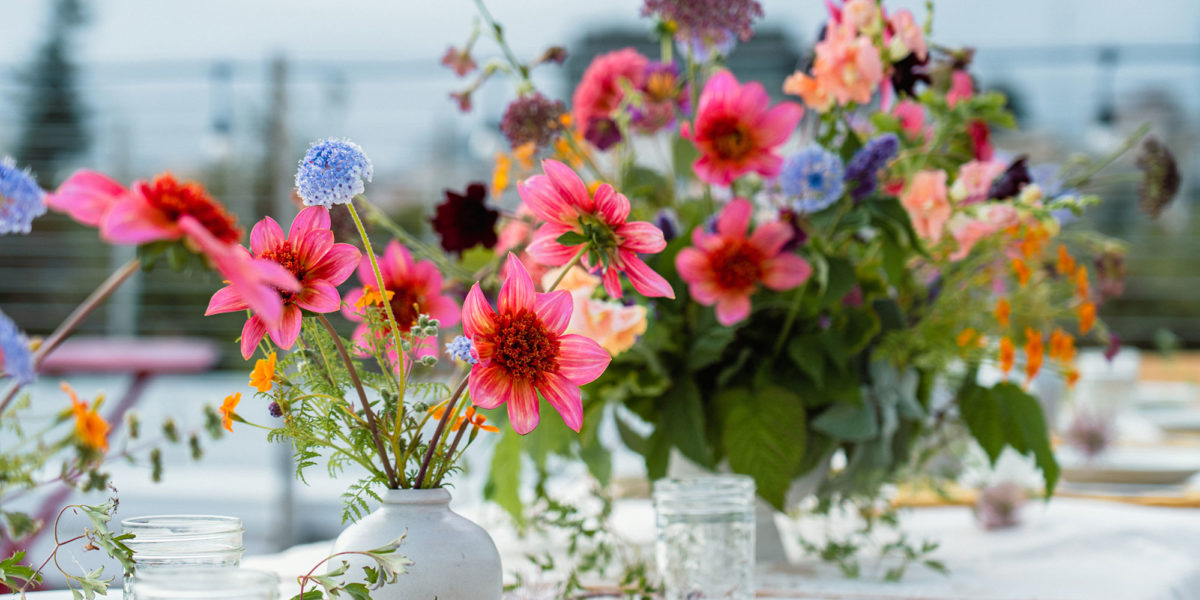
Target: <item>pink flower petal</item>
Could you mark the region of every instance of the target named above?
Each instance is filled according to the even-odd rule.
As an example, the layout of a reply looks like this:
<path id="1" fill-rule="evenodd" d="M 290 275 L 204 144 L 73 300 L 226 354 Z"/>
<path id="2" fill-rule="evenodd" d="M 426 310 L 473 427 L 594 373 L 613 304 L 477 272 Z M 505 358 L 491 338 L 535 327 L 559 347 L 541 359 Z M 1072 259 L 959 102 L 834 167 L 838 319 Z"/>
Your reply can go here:
<path id="1" fill-rule="evenodd" d="M 617 226 L 624 223 L 628 217 L 631 209 L 629 200 L 622 194 L 617 193 L 610 184 L 604 183 L 597 188 L 594 198 L 595 211 L 611 226 Z"/>
<path id="2" fill-rule="evenodd" d="M 503 369 L 494 365 L 480 363 L 473 366 L 468 376 L 468 387 L 472 402 L 481 408 L 492 409 L 499 407 L 509 399 L 512 380 Z"/>
<path id="3" fill-rule="evenodd" d="M 583 385 L 589 383 L 599 377 L 605 370 L 612 359 L 611 355 L 592 339 L 576 334 L 568 334 L 559 337 L 560 347 L 557 361 L 560 374 L 576 385 Z"/>
<path id="4" fill-rule="evenodd" d="M 240 345 L 241 353 L 244 359 L 249 359 L 254 353 L 258 345 L 267 333 L 267 329 L 263 321 L 256 315 L 249 318 L 244 325 L 241 338 Z"/>
<path id="5" fill-rule="evenodd" d="M 711 278 L 711 267 L 708 255 L 698 249 L 689 247 L 679 251 L 675 259 L 676 268 L 681 278 L 690 284 Z"/>
<path id="6" fill-rule="evenodd" d="M 804 114 L 802 105 L 792 102 L 783 102 L 771 108 L 762 115 L 756 127 L 761 136 L 757 141 L 766 146 L 776 146 L 786 141 L 791 137 Z"/>
<path id="7" fill-rule="evenodd" d="M 740 198 L 735 198 L 719 214 L 717 222 L 717 229 L 721 236 L 741 238 L 745 237 L 749 226 L 752 214 L 752 207 L 748 201 Z"/>
<path id="8" fill-rule="evenodd" d="M 538 396 L 536 390 L 529 382 L 521 380 L 512 380 L 507 402 L 509 419 L 514 431 L 521 435 L 527 434 L 538 426 L 540 418 Z"/>
<path id="9" fill-rule="evenodd" d="M 110 207 L 100 225 L 101 238 L 111 243 L 124 244 L 142 244 L 155 241 L 179 239 L 183 234 L 176 224 L 166 219 L 162 213 L 154 209 L 138 194 L 129 194 L 122 197 Z"/>
<path id="10" fill-rule="evenodd" d="M 285 238 L 281 227 L 272 217 L 268 216 L 256 223 L 252 229 L 250 237 L 250 244 L 251 250 L 256 256 L 260 256 L 265 253 L 275 249 L 282 244 Z"/>
<path id="11" fill-rule="evenodd" d="M 768 257 L 776 256 L 781 250 L 792 238 L 794 234 L 791 227 L 784 223 L 776 221 L 758 227 L 751 235 L 748 242 Z"/>
<path id="12" fill-rule="evenodd" d="M 562 229 L 570 230 L 564 226 L 551 224 L 546 224 L 536 233 L 533 240 L 526 249 L 529 256 L 539 263 L 552 266 L 559 266 L 567 264 L 579 250 L 580 245 L 570 246 L 565 246 L 557 242 L 557 238 L 563 233 Z"/>
<path id="13" fill-rule="evenodd" d="M 324 313 L 335 312 L 340 308 L 341 300 L 336 287 L 327 281 L 319 279 L 306 279 L 302 292 L 293 301 L 301 308 L 316 313 Z"/>
<path id="14" fill-rule="evenodd" d="M 439 321 L 441 329 L 445 330 L 456 325 L 460 322 L 460 309 L 458 304 L 451 296 L 445 295 L 436 295 L 427 299 L 423 308 L 427 314 Z"/>
<path id="15" fill-rule="evenodd" d="M 711 277 L 689 283 L 689 292 L 694 300 L 698 303 L 705 306 L 710 306 L 716 303 L 721 296 L 722 292 L 718 285 Z"/>
<path id="16" fill-rule="evenodd" d="M 232 286 L 227 286 L 220 289 L 213 295 L 205 312 L 205 316 L 224 313 L 246 310 L 248 306 Z"/>
<path id="17" fill-rule="evenodd" d="M 292 239 L 293 252 L 304 265 L 309 266 L 318 264 L 323 257 L 334 244 L 334 233 L 329 230 L 313 230 L 304 234 L 298 239 Z"/>
<path id="18" fill-rule="evenodd" d="M 272 340 L 282 349 L 290 349 L 294 344 L 301 330 L 302 320 L 302 314 L 300 308 L 293 304 L 285 305 L 282 316 L 277 325 L 273 327 L 268 324 L 268 332 Z"/>
<path id="19" fill-rule="evenodd" d="M 308 232 L 315 230 L 329 230 L 331 226 L 331 219 L 328 209 L 322 206 L 313 206 L 302 209 L 293 222 L 289 230 L 288 238 L 292 240 L 298 239 Z"/>
<path id="20" fill-rule="evenodd" d="M 635 254 L 622 249 L 619 253 L 621 267 L 633 286 L 638 292 L 647 297 L 662 297 L 674 299 L 675 294 L 670 284 L 664 277 L 653 270 L 640 258 Z"/>
<path id="21" fill-rule="evenodd" d="M 536 306 L 535 311 L 545 327 L 555 335 L 562 335 L 570 322 L 573 308 L 573 298 L 570 291 L 565 290 L 560 290 L 549 293 L 536 294 Z"/>
<path id="22" fill-rule="evenodd" d="M 665 249 L 667 244 L 660 228 L 648 222 L 637 221 L 635 222 L 628 222 L 618 228 L 615 233 L 622 240 L 620 244 L 622 248 L 641 254 L 658 253 Z"/>
<path id="23" fill-rule="evenodd" d="M 306 274 L 309 278 L 324 279 L 335 285 L 340 285 L 346 281 L 358 265 L 362 257 L 362 253 L 354 245 L 343 243 L 335 243 L 326 253 L 319 263 Z"/>
<path id="24" fill-rule="evenodd" d="M 623 291 L 619 276 L 619 271 L 616 267 L 605 270 L 602 276 L 602 281 L 606 292 L 613 298 L 618 299 L 623 296 Z"/>
<path id="25" fill-rule="evenodd" d="M 580 387 L 558 373 L 548 373 L 537 387 L 546 401 L 551 404 L 562 417 L 565 424 L 575 432 L 580 432 L 583 420 L 583 411 Z"/>
<path id="26" fill-rule="evenodd" d="M 551 159 L 546 159 L 542 161 L 543 169 L 560 198 L 581 212 L 590 213 L 595 211 L 595 205 L 593 199 L 586 186 L 578 174 L 569 167 L 561 162 Z"/>
<path id="27" fill-rule="evenodd" d="M 763 285 L 775 291 L 782 291 L 792 289 L 806 282 L 812 273 L 812 268 L 806 260 L 794 254 L 783 254 L 767 261 L 762 281 Z"/>
<path id="28" fill-rule="evenodd" d="M 364 316 L 359 312 L 360 310 L 356 305 L 364 294 L 362 288 L 354 288 L 345 294 L 341 311 L 344 318 L 354 322 L 364 322 Z"/>
<path id="29" fill-rule="evenodd" d="M 523 309 L 532 311 L 535 307 L 535 292 L 533 282 L 528 272 L 515 254 L 509 253 L 506 260 L 506 278 L 500 289 L 497 304 L 497 309 L 500 314 L 511 314 L 516 313 Z"/>
<path id="30" fill-rule="evenodd" d="M 114 180 L 98 172 L 87 170 L 81 170 L 76 172 L 63 182 L 54 193 L 46 195 L 45 200 L 49 208 L 58 212 L 64 212 L 82 224 L 95 227 L 99 226 L 108 210 L 117 202 L 120 197 L 128 193 L 126 189 Z"/>
<path id="31" fill-rule="evenodd" d="M 524 205 L 539 219 L 548 223 L 566 225 L 578 222 L 578 212 L 566 199 L 559 195 L 549 178 L 544 175 L 537 175 L 517 183 L 518 193 Z"/>
<path id="32" fill-rule="evenodd" d="M 751 309 L 751 304 L 749 294 L 741 294 L 734 296 L 728 295 L 720 298 L 717 303 L 716 308 L 716 315 L 719 323 L 725 326 L 731 326 L 745 319 L 750 315 Z"/>
<path id="33" fill-rule="evenodd" d="M 393 239 L 386 248 L 384 257 L 379 266 L 384 279 L 388 282 L 407 280 L 413 268 L 413 260 L 409 249 Z M 369 279 L 372 283 L 375 279 L 373 273 Z"/>
<path id="34" fill-rule="evenodd" d="M 496 330 L 496 313 L 486 299 L 483 294 L 478 283 L 474 283 L 465 299 L 462 311 L 462 319 L 464 334 L 468 337 L 473 339 L 494 334 Z"/>

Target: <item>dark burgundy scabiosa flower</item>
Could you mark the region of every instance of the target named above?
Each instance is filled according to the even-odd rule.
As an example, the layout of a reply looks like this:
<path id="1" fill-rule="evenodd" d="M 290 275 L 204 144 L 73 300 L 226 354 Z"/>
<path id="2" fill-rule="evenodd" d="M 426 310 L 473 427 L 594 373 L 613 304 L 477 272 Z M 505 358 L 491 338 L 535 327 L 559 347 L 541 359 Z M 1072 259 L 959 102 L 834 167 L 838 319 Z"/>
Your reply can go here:
<path id="1" fill-rule="evenodd" d="M 546 50 L 532 62 L 536 64 L 552 63 L 560 65 L 564 63 L 567 57 L 567 50 L 562 46 L 552 46 Z"/>
<path id="2" fill-rule="evenodd" d="M 1120 336 L 1116 332 L 1110 333 L 1109 342 L 1105 350 L 1104 355 L 1107 361 L 1112 362 L 1121 350 L 1122 344 Z"/>
<path id="3" fill-rule="evenodd" d="M 595 147 L 601 151 L 605 151 L 621 141 L 622 137 L 620 129 L 617 123 L 613 119 L 605 117 L 594 117 L 588 122 L 584 137 L 589 142 Z"/>
<path id="4" fill-rule="evenodd" d="M 899 148 L 899 138 L 894 134 L 888 133 L 869 140 L 859 151 L 855 153 L 845 168 L 844 180 L 852 198 L 857 202 L 872 194 L 877 189 L 877 174 L 897 152 Z"/>
<path id="5" fill-rule="evenodd" d="M 1006 170 L 993 181 L 989 191 L 989 199 L 1001 200 L 1015 197 L 1025 185 L 1029 184 L 1032 180 L 1026 165 L 1028 156 L 1022 155 L 1013 161 Z"/>
<path id="6" fill-rule="evenodd" d="M 271 416 L 277 418 L 283 416 L 283 411 L 280 405 L 276 402 L 271 402 L 268 407 L 268 411 Z"/>
<path id="7" fill-rule="evenodd" d="M 808 235 L 804 228 L 800 224 L 803 219 L 801 214 L 791 209 L 782 209 L 779 216 L 781 221 L 789 225 L 792 233 L 792 237 L 784 246 L 784 251 L 791 251 L 804 244 L 807 240 Z"/>
<path id="8" fill-rule="evenodd" d="M 538 149 L 550 143 L 560 127 L 559 117 L 565 112 L 565 105 L 560 101 L 552 101 L 537 92 L 519 97 L 510 103 L 499 126 L 513 148 L 532 142 Z"/>
<path id="9" fill-rule="evenodd" d="M 1102 300 L 1118 297 L 1123 294 L 1127 271 L 1124 253 L 1118 249 L 1106 249 L 1095 257 L 1095 273 L 1098 291 Z"/>
<path id="10" fill-rule="evenodd" d="M 753 35 L 752 23 L 764 15 L 762 7 L 757 0 L 645 0 L 641 12 L 642 16 L 655 16 L 674 23 L 679 38 L 695 37 L 710 40 L 716 44 L 725 41 L 734 33 L 743 41 L 749 40 Z"/>
<path id="11" fill-rule="evenodd" d="M 460 254 L 464 250 L 480 245 L 490 249 L 497 244 L 496 224 L 500 213 L 485 206 L 486 188 L 482 183 L 471 183 L 463 195 L 450 190 L 445 191 L 446 200 L 436 208 L 435 216 L 431 221 L 433 228 L 440 236 L 443 249 Z"/>
<path id="12" fill-rule="evenodd" d="M 929 85 L 932 80 L 926 68 L 928 57 L 924 60 L 920 60 L 915 54 L 910 53 L 908 56 L 892 65 L 891 83 L 898 96 L 916 97 L 916 85 L 921 84 Z"/>
<path id="13" fill-rule="evenodd" d="M 1153 218 L 1157 218 L 1176 195 L 1180 186 L 1180 176 L 1175 158 L 1170 150 L 1153 137 L 1148 137 L 1143 143 L 1136 161 L 1137 166 L 1143 173 L 1143 178 L 1139 188 L 1140 208 Z"/>

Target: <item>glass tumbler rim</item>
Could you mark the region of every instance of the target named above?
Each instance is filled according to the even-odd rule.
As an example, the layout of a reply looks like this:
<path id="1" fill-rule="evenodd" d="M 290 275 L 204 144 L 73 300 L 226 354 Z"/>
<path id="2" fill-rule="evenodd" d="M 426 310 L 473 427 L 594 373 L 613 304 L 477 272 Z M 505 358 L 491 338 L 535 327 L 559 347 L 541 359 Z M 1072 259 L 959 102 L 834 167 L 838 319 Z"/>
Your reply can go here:
<path id="1" fill-rule="evenodd" d="M 655 498 L 664 497 L 686 497 L 701 496 L 708 497 L 719 496 L 723 498 L 746 496 L 752 498 L 756 489 L 754 479 L 749 476 L 738 474 L 713 474 L 693 476 L 668 478 L 659 479 L 653 483 L 653 494 Z"/>
<path id="2" fill-rule="evenodd" d="M 123 531 L 131 531 L 136 534 L 139 530 L 145 532 L 159 531 L 168 528 L 187 528 L 186 532 L 173 532 L 169 535 L 174 538 L 196 536 L 205 536 L 222 534 L 243 533 L 244 527 L 241 519 L 237 517 L 217 515 L 189 514 L 166 514 L 164 515 L 147 515 L 127 518 L 121 521 Z"/>

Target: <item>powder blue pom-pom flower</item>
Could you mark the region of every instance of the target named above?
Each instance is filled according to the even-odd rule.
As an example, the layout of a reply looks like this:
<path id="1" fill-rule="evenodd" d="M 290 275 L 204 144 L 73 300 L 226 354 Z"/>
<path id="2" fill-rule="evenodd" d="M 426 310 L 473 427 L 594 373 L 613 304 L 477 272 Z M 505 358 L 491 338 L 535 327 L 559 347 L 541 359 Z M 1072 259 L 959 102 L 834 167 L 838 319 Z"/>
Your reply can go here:
<path id="1" fill-rule="evenodd" d="M 779 178 L 780 185 L 785 194 L 795 198 L 795 207 L 798 213 L 812 213 L 821 211 L 835 203 L 842 195 L 844 184 L 843 180 L 844 170 L 841 160 L 835 155 L 819 147 L 809 147 L 787 158 L 782 168 Z"/>
<path id="2" fill-rule="evenodd" d="M 14 160 L 10 157 L 5 157 L 0 160 L 0 234 L 19 233 L 30 233 L 32 221 L 46 212 L 45 194 L 27 170 L 18 169 Z"/>
<path id="3" fill-rule="evenodd" d="M 453 359 L 462 360 L 473 365 L 479 363 L 472 340 L 462 335 L 456 337 L 446 344 L 446 350 L 448 355 Z"/>
<path id="4" fill-rule="evenodd" d="M 0 311 L 0 373 L 12 377 L 19 385 L 25 385 L 33 382 L 36 377 L 28 338 L 17 327 L 4 313 Z"/>
<path id="5" fill-rule="evenodd" d="M 300 162 L 295 182 L 299 194 L 305 205 L 312 206 L 318 205 L 330 208 L 336 204 L 349 204 L 355 196 L 364 192 L 366 182 L 370 182 L 373 176 L 373 165 L 360 146 L 350 141 L 331 138 L 313 144 Z"/>

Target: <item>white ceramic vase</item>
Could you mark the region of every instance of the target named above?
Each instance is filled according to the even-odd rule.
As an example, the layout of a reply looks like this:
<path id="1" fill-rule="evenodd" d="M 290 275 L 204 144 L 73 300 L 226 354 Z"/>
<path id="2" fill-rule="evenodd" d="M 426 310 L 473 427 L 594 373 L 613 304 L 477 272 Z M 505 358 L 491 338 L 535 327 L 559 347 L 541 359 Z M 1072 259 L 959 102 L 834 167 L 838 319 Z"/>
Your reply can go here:
<path id="1" fill-rule="evenodd" d="M 439 488 L 414 490 L 387 490 L 382 496 L 383 503 L 378 509 L 344 530 L 335 542 L 333 552 L 360 551 L 379 547 L 403 535 L 406 539 L 397 551 L 414 562 L 407 573 L 400 576 L 397 582 L 372 593 L 374 600 L 500 600 L 502 592 L 502 569 L 500 557 L 493 540 L 483 528 L 449 509 L 451 495 L 446 489 Z M 360 566 L 368 563 L 356 556 L 348 558 L 353 568 L 350 575 L 361 576 Z"/>

